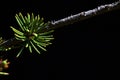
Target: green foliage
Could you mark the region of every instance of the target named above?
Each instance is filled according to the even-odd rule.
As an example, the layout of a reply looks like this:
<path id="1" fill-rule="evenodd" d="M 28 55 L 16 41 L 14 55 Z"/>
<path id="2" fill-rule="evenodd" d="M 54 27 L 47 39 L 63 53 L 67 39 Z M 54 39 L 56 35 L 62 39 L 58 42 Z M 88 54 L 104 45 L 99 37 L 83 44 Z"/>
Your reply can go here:
<path id="1" fill-rule="evenodd" d="M 8 68 L 10 63 L 10 61 L 9 63 L 7 59 L 4 60 L 0 59 L 0 76 L 3 75 L 9 75 L 9 73 L 5 72 L 3 72 L 3 70 Z"/>
<path id="2" fill-rule="evenodd" d="M 0 51 L 6 51 L 11 50 L 11 47 L 6 47 L 6 48 L 2 46 L 0 46 Z M 0 44 L 4 42 L 5 40 L 4 41 L 2 37 L 0 37 Z"/>
<path id="3" fill-rule="evenodd" d="M 2 37 L 1 36 L 0 39 L 0 45 L 3 41 Z M 2 47 L 0 47 L 0 52 L 2 49 Z"/>
<path id="4" fill-rule="evenodd" d="M 39 15 L 35 16 L 34 15 L 32 12 L 31 16 L 28 12 L 27 16 L 23 17 L 23 16 L 21 13 L 17 14 L 16 14 L 15 17 L 20 27 L 20 29 L 17 29 L 11 26 L 11 28 L 14 32 L 15 38 L 18 40 L 23 42 L 24 43 L 20 44 L 21 49 L 17 55 L 17 57 L 20 55 L 24 48 L 29 48 L 27 49 L 31 52 L 29 53 L 32 53 L 33 49 L 39 53 L 40 55 L 40 50 L 37 48 L 41 48 L 39 49 L 46 51 L 45 47 L 53 43 L 49 42 L 55 38 L 52 37 L 54 36 L 50 34 L 54 31 L 52 30 L 45 32 L 42 31 L 45 27 L 49 25 L 49 23 L 44 23 L 43 19 L 42 17 L 41 19 Z"/>
<path id="5" fill-rule="evenodd" d="M 9 75 L 9 73 L 5 72 L 0 72 L 0 76 L 3 75 Z"/>

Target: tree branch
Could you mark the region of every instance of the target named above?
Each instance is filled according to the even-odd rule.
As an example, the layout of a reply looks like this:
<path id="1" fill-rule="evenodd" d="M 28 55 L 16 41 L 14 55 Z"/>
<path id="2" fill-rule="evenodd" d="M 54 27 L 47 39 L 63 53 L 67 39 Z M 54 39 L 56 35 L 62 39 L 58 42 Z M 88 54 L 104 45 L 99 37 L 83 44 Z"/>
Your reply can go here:
<path id="1" fill-rule="evenodd" d="M 115 10 L 120 9 L 120 0 L 119 1 L 109 4 L 102 5 L 97 7 L 98 8 L 91 9 L 93 10 L 84 11 L 80 13 L 73 15 L 67 17 L 59 20 L 57 21 L 51 22 L 50 24 L 47 28 L 47 30 L 56 29 L 60 27 L 64 27 L 66 25 L 72 24 L 76 22 L 82 21 L 83 20 L 88 19 L 95 16 L 106 13 L 107 12 L 109 12 Z"/>
<path id="2" fill-rule="evenodd" d="M 91 18 L 92 17 L 102 14 L 108 12 L 118 9 L 120 9 L 120 0 L 119 1 L 109 4 L 102 5 L 97 7 L 98 8 L 91 9 L 93 10 L 84 11 L 80 13 L 73 15 L 67 17 L 53 22 L 49 22 L 51 23 L 47 26 L 45 28 L 42 32 L 45 32 L 53 29 L 57 29 L 64 26 L 75 23 L 76 22 Z M 19 41 L 14 38 L 10 38 L 12 39 L 7 40 L 0 44 L 0 46 L 7 47 L 14 45 L 15 45 L 21 41 Z"/>

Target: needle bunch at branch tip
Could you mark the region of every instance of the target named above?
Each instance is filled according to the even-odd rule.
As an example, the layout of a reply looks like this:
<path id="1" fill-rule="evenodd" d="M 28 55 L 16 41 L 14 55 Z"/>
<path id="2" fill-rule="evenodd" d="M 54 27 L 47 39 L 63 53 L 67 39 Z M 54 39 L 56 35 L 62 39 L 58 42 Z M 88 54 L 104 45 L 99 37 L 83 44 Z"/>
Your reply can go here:
<path id="1" fill-rule="evenodd" d="M 28 15 L 24 17 L 21 13 L 18 14 L 16 14 L 15 17 L 20 27 L 20 29 L 17 29 L 12 26 L 10 26 L 11 28 L 14 32 L 15 38 L 18 40 L 22 41 L 22 44 L 20 44 L 21 48 L 21 49 L 18 54 L 17 57 L 20 55 L 24 48 L 28 48 L 31 54 L 34 48 L 34 50 L 38 53 L 40 54 L 40 49 L 42 50 L 46 51 L 45 47 L 51 44 L 52 44 L 51 41 L 52 40 L 54 39 L 52 34 L 51 33 L 55 30 L 51 30 L 46 32 L 41 31 L 49 25 L 49 22 L 45 23 L 44 24 L 44 20 L 42 17 L 41 19 L 39 15 L 35 16 L 34 15 L 32 12 L 31 16 L 28 12 L 27 14 Z M 37 48 L 41 48 L 39 49 Z"/>

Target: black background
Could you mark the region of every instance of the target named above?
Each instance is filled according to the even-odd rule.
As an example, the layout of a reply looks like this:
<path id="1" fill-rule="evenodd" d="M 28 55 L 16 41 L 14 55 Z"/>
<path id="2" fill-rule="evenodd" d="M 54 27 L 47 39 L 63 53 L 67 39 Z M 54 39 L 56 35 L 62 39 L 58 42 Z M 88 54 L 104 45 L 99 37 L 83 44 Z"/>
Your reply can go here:
<path id="1" fill-rule="evenodd" d="M 74 80 L 96 80 L 97 73 L 101 73 L 99 78 L 103 77 L 101 76 L 107 77 L 108 73 L 110 74 L 112 71 L 113 65 L 116 66 L 115 62 L 116 63 L 118 58 L 119 42 L 119 27 L 120 23 L 119 21 L 120 17 L 119 15 L 120 11 L 118 10 L 104 14 L 76 23 L 58 29 L 53 33 L 55 38 L 55 40 L 53 40 L 53 44 L 47 47 L 47 52 L 42 52 L 41 56 L 39 55 L 35 52 L 31 54 L 26 50 L 24 50 L 24 51 L 20 57 L 16 59 L 15 56 L 17 53 L 19 49 L 13 50 L 5 53 L 7 58 L 11 61 L 10 68 L 7 70 L 10 74 L 10 76 L 0 76 L 4 80 L 67 80 L 71 79 Z M 39 14 L 47 21 L 57 20 L 80 12 L 83 11 L 89 10 L 101 5 L 108 3 L 114 2 L 116 0 L 55 0 L 57 1 L 51 0 L 17 0 L 13 1 L 13 0 L 9 1 L 5 0 L 4 1 L 0 3 L 0 28 L 1 36 L 6 39 L 8 39 L 14 36 L 12 31 L 9 26 L 13 26 L 18 27 L 17 23 L 14 17 L 16 13 L 22 12 L 23 15 L 26 15 L 26 13 L 32 13 L 32 11 L 35 15 Z"/>

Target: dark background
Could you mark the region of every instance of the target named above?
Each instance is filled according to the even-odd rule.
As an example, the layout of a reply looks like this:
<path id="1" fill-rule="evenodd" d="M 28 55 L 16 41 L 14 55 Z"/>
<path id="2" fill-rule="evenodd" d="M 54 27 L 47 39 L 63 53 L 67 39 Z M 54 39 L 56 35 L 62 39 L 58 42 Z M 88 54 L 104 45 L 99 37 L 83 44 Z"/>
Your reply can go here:
<path id="1" fill-rule="evenodd" d="M 70 80 L 68 79 L 77 80 L 96 80 L 97 73 L 101 74 L 97 78 L 108 77 L 112 78 L 112 76 L 106 76 L 115 70 L 112 70 L 113 66 L 118 66 L 114 63 L 117 63 L 119 58 L 118 59 L 119 43 L 119 29 L 120 21 L 119 23 L 120 15 L 119 17 L 120 11 L 118 10 L 107 13 L 76 23 L 58 29 L 53 33 L 55 38 L 55 40 L 53 40 L 53 44 L 47 47 L 47 52 L 43 52 L 39 56 L 35 51 L 33 54 L 29 54 L 28 50 L 24 50 L 23 54 L 18 58 L 16 59 L 15 57 L 19 49 L 13 50 L 5 53 L 6 57 L 7 58 L 11 61 L 10 68 L 6 71 L 10 73 L 10 76 L 0 76 L 4 80 Z M 23 15 L 26 15 L 26 13 L 32 13 L 32 11 L 35 15 L 39 14 L 47 21 L 57 20 L 80 12 L 92 9 L 96 7 L 104 4 L 113 2 L 118 0 L 55 0 L 57 1 L 51 0 L 17 0 L 13 1 L 13 0 L 9 1 L 5 0 L 2 2 L 0 2 L 0 28 L 1 36 L 6 39 L 11 39 L 9 38 L 13 37 L 13 33 L 9 26 L 13 26 L 18 27 L 17 23 L 14 17 L 16 13 L 22 12 Z"/>

